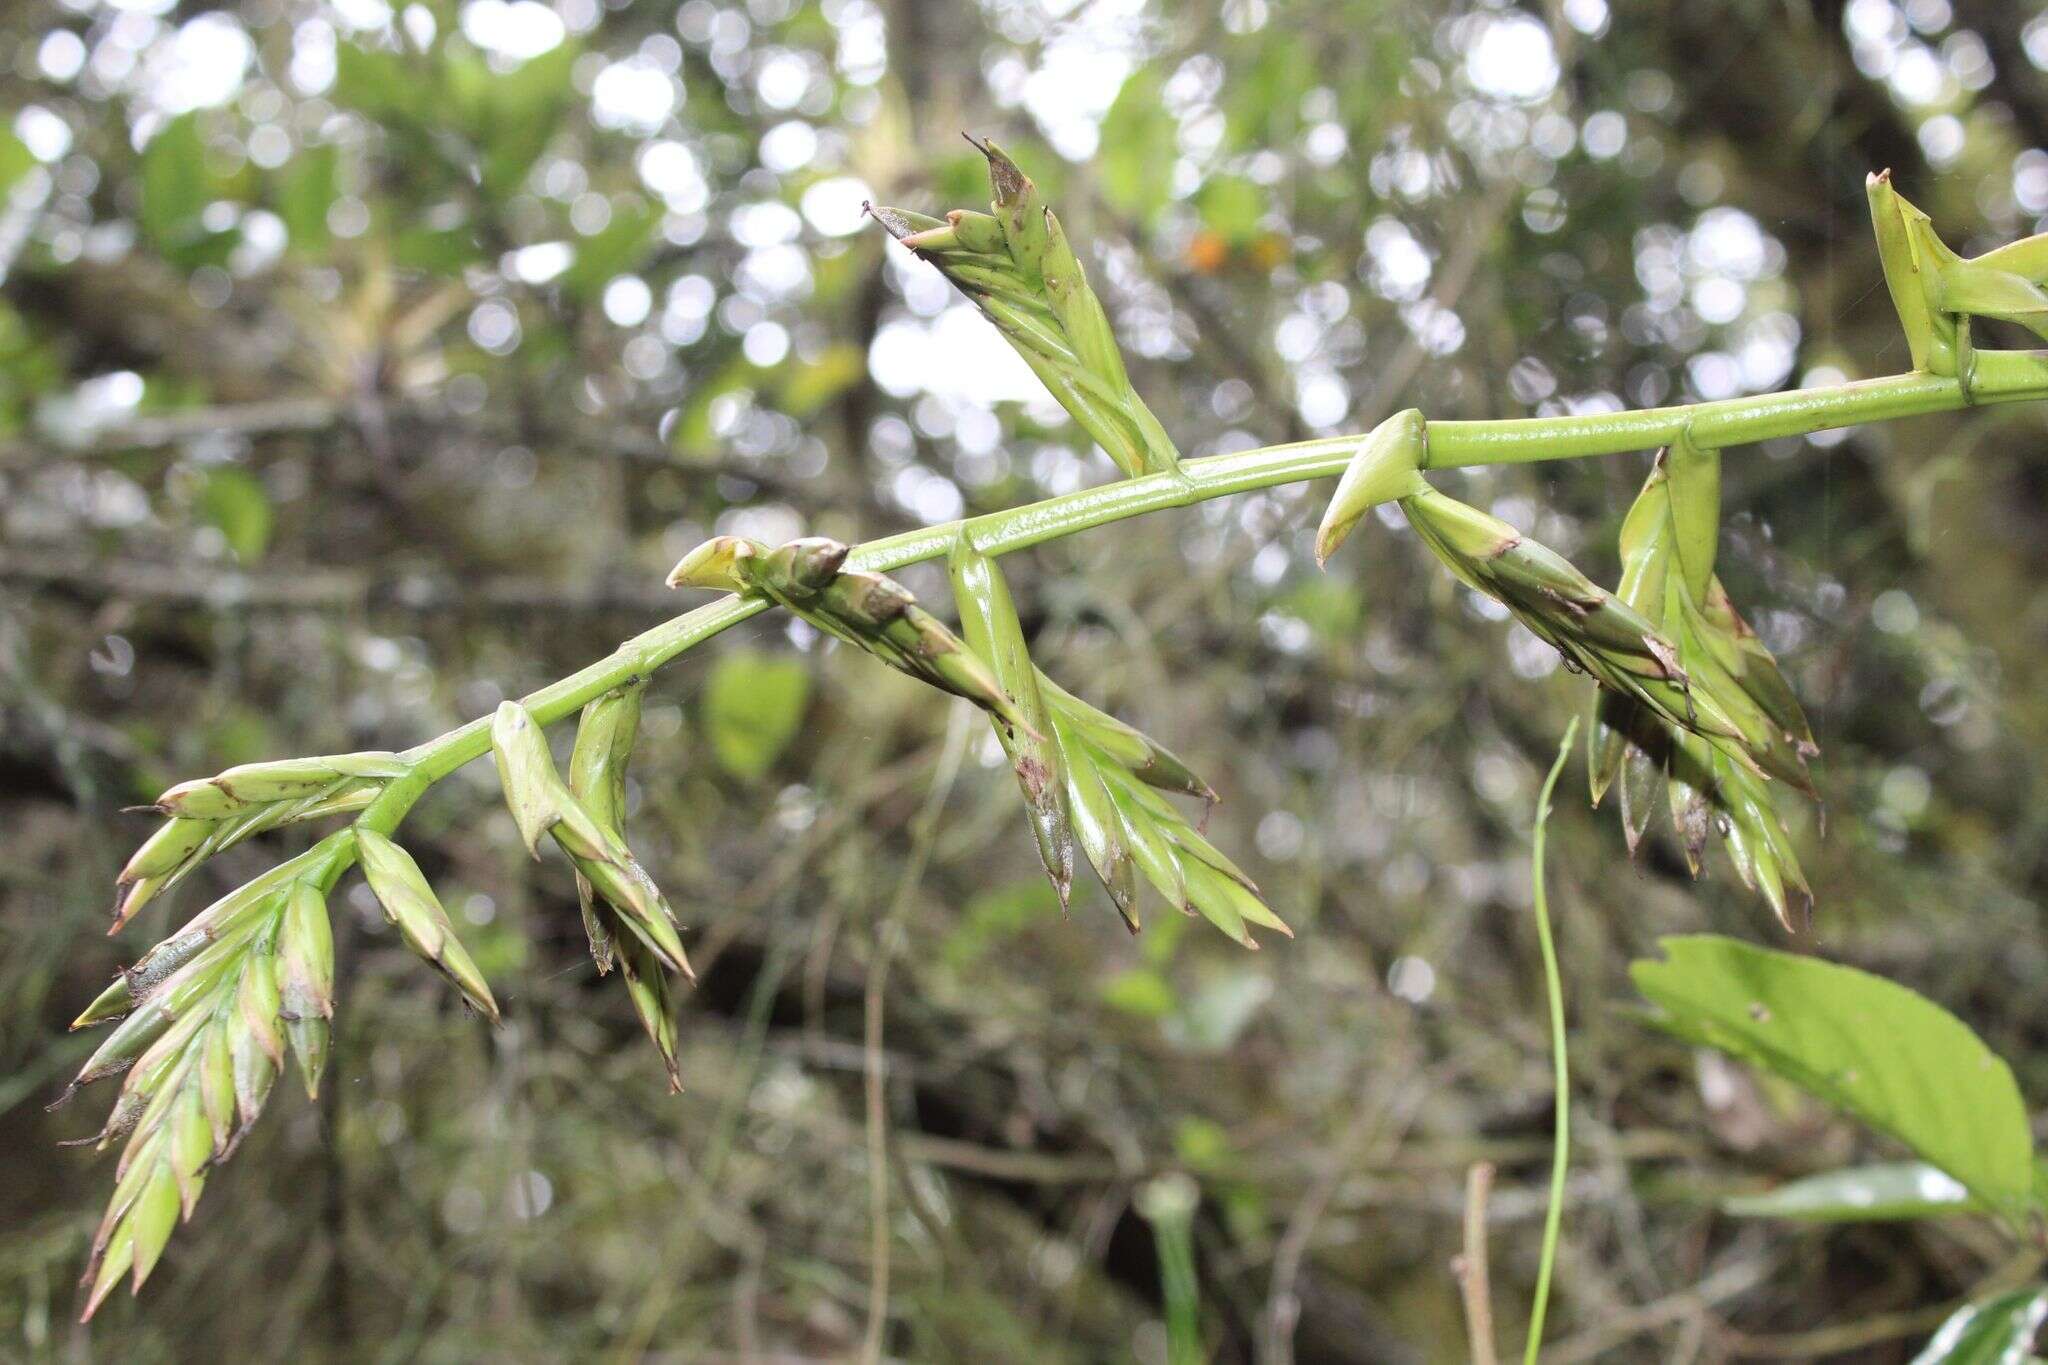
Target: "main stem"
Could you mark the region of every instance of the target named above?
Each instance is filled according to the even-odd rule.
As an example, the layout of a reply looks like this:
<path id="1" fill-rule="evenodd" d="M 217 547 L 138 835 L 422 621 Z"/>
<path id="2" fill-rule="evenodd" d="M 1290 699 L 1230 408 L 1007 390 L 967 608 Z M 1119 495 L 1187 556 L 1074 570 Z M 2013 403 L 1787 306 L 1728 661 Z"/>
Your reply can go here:
<path id="1" fill-rule="evenodd" d="M 1679 406 L 1608 413 L 1495 420 L 1429 422 L 1427 468 L 1435 469 L 1590 457 L 1654 449 L 1687 432 L 1701 447 L 1718 448 L 1978 405 L 2048 398 L 2048 351 L 1980 351 L 1971 382 L 1921 373 Z M 852 551 L 848 566 L 883 572 L 945 556 L 962 527 L 983 554 L 1000 555 L 1154 511 L 1183 507 L 1228 495 L 1341 474 L 1361 436 L 1348 434 L 1185 461 L 1178 471 L 1128 479 L 961 522 L 945 523 L 868 542 Z M 762 599 L 730 596 L 671 619 L 621 644 L 611 655 L 522 699 L 540 725 L 553 724 L 619 684 L 655 671 L 695 645 L 767 609 Z M 358 819 L 389 834 L 426 787 L 489 750 L 489 720 L 480 718 L 408 751 L 416 775 L 391 787 Z"/>

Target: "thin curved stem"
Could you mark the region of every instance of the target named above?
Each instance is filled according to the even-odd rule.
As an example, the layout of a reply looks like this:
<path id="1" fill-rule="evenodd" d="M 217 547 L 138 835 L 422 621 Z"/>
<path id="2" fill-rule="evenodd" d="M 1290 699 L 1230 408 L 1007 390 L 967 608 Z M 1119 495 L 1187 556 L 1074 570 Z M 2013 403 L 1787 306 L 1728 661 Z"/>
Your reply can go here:
<path id="1" fill-rule="evenodd" d="M 1546 832 L 1554 790 L 1565 765 L 1578 727 L 1578 717 L 1571 719 L 1538 797 L 1531 847 L 1531 875 L 1535 918 L 1543 967 L 1551 1036 L 1554 1089 L 1554 1124 L 1552 1170 L 1538 1272 L 1524 1357 L 1525 1365 L 1534 1365 L 1539 1358 L 1560 1232 L 1569 1159 L 1569 1061 L 1561 977 L 1550 920 L 1544 876 Z"/>
<path id="2" fill-rule="evenodd" d="M 1427 431 L 1429 469 L 1590 457 L 1651 449 L 1670 442 L 1688 427 L 1695 442 L 1715 448 L 1979 405 L 2048 398 L 2048 351 L 1979 351 L 1968 393 L 1957 379 L 1916 372 L 1838 385 L 1635 411 L 1495 420 L 1430 422 Z M 1185 461 L 1177 471 L 1127 479 L 968 520 L 966 531 L 977 549 L 994 557 L 1144 514 L 1265 488 L 1340 475 L 1362 436 L 1355 434 L 1266 447 Z M 615 686 L 658 669 L 701 642 L 767 609 L 765 600 L 732 596 L 679 615 L 620 645 L 612 654 L 521 700 L 542 726 L 558 721 Z M 395 787 L 359 818 L 370 827 L 390 833 L 424 787 L 489 751 L 489 719 L 477 719 L 407 752 L 423 782 Z M 882 538 L 857 547 L 847 561 L 852 568 L 883 572 L 945 556 L 964 523 L 955 521 Z"/>

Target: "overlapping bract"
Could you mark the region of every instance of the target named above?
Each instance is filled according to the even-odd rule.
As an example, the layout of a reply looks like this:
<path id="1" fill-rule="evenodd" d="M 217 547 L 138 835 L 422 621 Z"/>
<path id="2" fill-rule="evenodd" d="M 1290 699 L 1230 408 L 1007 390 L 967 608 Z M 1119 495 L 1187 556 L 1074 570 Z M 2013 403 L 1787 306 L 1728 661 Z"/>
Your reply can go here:
<path id="1" fill-rule="evenodd" d="M 1034 732 L 1036 727 L 1005 691 L 988 664 L 894 580 L 880 574 L 843 569 L 849 547 L 826 538 L 799 539 L 772 550 L 740 537 L 724 536 L 709 541 L 687 554 L 669 575 L 669 585 L 754 593 L 775 602 L 819 629 L 924 682 L 964 698 L 990 712 L 1002 725 Z"/>
<path id="2" fill-rule="evenodd" d="M 368 883 L 390 921 L 410 948 L 450 982 L 476 1010 L 495 1023 L 500 1019 L 499 1008 L 483 976 L 457 934 L 442 904 L 411 855 L 388 837 L 365 827 L 356 830 L 358 860 Z"/>
<path id="3" fill-rule="evenodd" d="M 895 208 L 871 207 L 870 212 L 896 239 L 941 270 L 991 321 L 1056 398 L 1129 477 L 1178 468 L 1175 445 L 1130 382 L 1108 318 L 1056 216 L 1043 202 L 1034 184 L 992 141 L 973 144 L 987 157 L 993 196 L 992 215 L 957 209 L 940 219 Z"/>
<path id="4" fill-rule="evenodd" d="M 683 1089 L 676 1056 L 678 1037 L 671 981 L 664 962 L 631 923 L 629 912 L 620 908 L 578 868 L 577 889 L 593 958 L 604 975 L 616 964 L 637 1017 L 662 1058 L 672 1092 Z M 646 680 L 642 678 L 603 694 L 583 708 L 569 767 L 568 788 L 602 830 L 623 848 L 626 804 L 626 770 L 637 733 Z"/>
<path id="5" fill-rule="evenodd" d="M 1675 726 L 1692 733 L 1737 740 L 1741 733 L 1716 696 L 1694 685 L 1680 663 L 1678 646 L 1631 606 L 1594 583 L 1563 558 L 1498 519 L 1425 486 L 1423 491 L 1402 499 L 1400 505 L 1423 542 L 1462 582 L 1505 605 L 1531 632 L 1557 648 L 1568 664 Z"/>
<path id="6" fill-rule="evenodd" d="M 1903 326 L 1916 370 L 1970 381 L 1975 357 L 1968 319 L 1984 316 L 2017 324 L 2048 340 L 2048 234 L 2027 238 L 1973 258 L 1963 258 L 1947 246 L 1934 231 L 1929 216 L 1898 194 L 1888 171 L 1868 177 L 1866 187 L 1886 281 Z"/>
<path id="7" fill-rule="evenodd" d="M 1623 826 L 1632 852 L 1646 827 L 1660 779 L 1690 868 L 1697 873 L 1710 829 L 1720 828 L 1736 869 L 1788 926 L 1812 899 L 1773 799 L 1786 787 L 1812 794 L 1806 763 L 1817 751 L 1802 711 L 1768 652 L 1734 610 L 1713 571 L 1719 520 L 1719 458 L 1683 437 L 1662 454 L 1622 529 L 1623 580 L 1616 594 L 1600 588 L 1566 561 L 1499 520 L 1436 491 L 1421 476 L 1427 462 L 1427 431 L 1419 413 L 1392 416 L 1361 443 L 1317 531 L 1317 557 L 1326 558 L 1370 507 L 1396 499 L 1424 543 L 1462 582 L 1505 605 L 1523 625 L 1600 684 L 1588 740 L 1594 801 L 1619 778 Z"/>
<path id="8" fill-rule="evenodd" d="M 1744 882 L 1760 893 L 1787 927 L 1810 912 L 1812 897 L 1776 802 L 1787 789 L 1814 795 L 1807 764 L 1818 751 L 1802 710 L 1768 650 L 1735 611 L 1714 570 L 1714 542 L 1718 521 L 1719 455 L 1682 438 L 1660 453 L 1621 530 L 1622 597 L 1674 639 L 1695 693 L 1711 693 L 1739 731 L 1734 738 L 1691 733 L 1613 694 L 1597 697 L 1587 750 L 1594 803 L 1619 779 L 1621 820 L 1632 851 L 1652 817 L 1657 781 L 1663 779 L 1667 806 L 1688 866 L 1697 876 L 1710 830 L 1720 830 L 1731 861 Z"/>
<path id="9" fill-rule="evenodd" d="M 126 1137 L 112 1198 L 93 1239 L 85 1277 L 88 1319 L 125 1276 L 138 1290 L 154 1268 L 174 1226 L 192 1214 L 210 1167 L 229 1156 L 260 1112 L 291 1048 L 311 1096 L 324 1069 L 333 1004 L 333 949 L 323 887 L 346 856 L 350 834 L 344 831 L 217 902 L 143 957 L 73 1027 L 123 1016 L 65 1092 L 113 1075 L 127 1076 L 105 1125 L 92 1142 L 103 1150 Z"/>
<path id="10" fill-rule="evenodd" d="M 1326 561 L 1368 509 L 1395 500 L 1425 545 L 1465 584 L 1505 605 L 1530 631 L 1558 649 L 1569 665 L 1686 730 L 1735 737 L 1739 733 L 1713 696 L 1694 689 L 1678 661 L 1678 648 L 1649 620 L 1594 583 L 1564 559 L 1502 521 L 1437 491 L 1422 476 L 1427 450 L 1427 427 L 1420 413 L 1411 410 L 1389 417 L 1360 443 L 1319 526 L 1315 547 L 1319 562 Z"/>
<path id="11" fill-rule="evenodd" d="M 530 853 L 538 859 L 541 837 L 550 835 L 574 866 L 580 881 L 616 912 L 618 920 L 661 966 L 690 975 L 673 912 L 651 877 L 629 850 L 613 822 L 602 821 L 560 777 L 539 726 L 519 702 L 502 702 L 492 722 L 492 748 L 508 805 Z M 592 754 L 584 760 L 592 788 L 603 787 L 599 800 L 615 816 L 623 798 L 614 803 L 610 787 L 612 779 Z"/>
<path id="12" fill-rule="evenodd" d="M 976 550 L 964 530 L 949 555 L 949 568 L 968 645 L 985 658 L 1031 728 L 996 728 L 1016 771 L 1045 867 L 1064 907 L 1071 888 L 1074 848 L 1078 843 L 1130 930 L 1138 931 L 1137 882 L 1140 872 L 1171 905 L 1189 914 L 1200 914 L 1238 943 L 1256 949 L 1251 926 L 1292 933 L 1260 897 L 1256 885 L 1160 793 L 1169 792 L 1215 803 L 1216 793 L 1169 750 L 1060 688 L 1033 666 L 1011 597 L 996 562 Z"/>
<path id="13" fill-rule="evenodd" d="M 116 929 L 210 857 L 250 837 L 289 823 L 362 810 L 393 780 L 411 771 L 404 759 L 390 752 L 367 752 L 238 766 L 212 777 L 178 784 L 159 797 L 153 808 L 170 818 L 133 854 L 117 881 Z"/>

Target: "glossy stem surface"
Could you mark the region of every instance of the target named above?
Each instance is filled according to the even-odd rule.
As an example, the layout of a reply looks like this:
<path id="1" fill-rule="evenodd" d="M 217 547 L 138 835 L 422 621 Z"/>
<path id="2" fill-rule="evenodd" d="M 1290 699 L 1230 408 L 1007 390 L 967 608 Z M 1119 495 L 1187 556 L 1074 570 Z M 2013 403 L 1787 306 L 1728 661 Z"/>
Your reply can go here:
<path id="1" fill-rule="evenodd" d="M 1429 422 L 1427 469 L 1593 457 L 1654 449 L 1686 432 L 1702 447 L 1718 448 L 1879 421 L 2048 397 L 2048 351 L 1979 351 L 1970 381 L 1917 373 L 1663 408 L 1514 419 Z M 1126 479 L 967 520 L 945 523 L 871 541 L 854 548 L 848 567 L 883 572 L 944 556 L 963 526 L 976 547 L 989 556 L 1001 555 L 1155 511 L 1188 506 L 1228 495 L 1339 475 L 1363 435 L 1345 435 L 1186 460 L 1178 471 Z M 612 654 L 520 700 L 542 726 L 557 722 L 615 686 L 659 669 L 699 643 L 763 611 L 770 604 L 759 598 L 729 596 L 674 617 L 621 644 Z M 416 778 L 396 783 L 358 819 L 389 834 L 426 787 L 489 750 L 489 719 L 480 718 L 408 751 Z"/>

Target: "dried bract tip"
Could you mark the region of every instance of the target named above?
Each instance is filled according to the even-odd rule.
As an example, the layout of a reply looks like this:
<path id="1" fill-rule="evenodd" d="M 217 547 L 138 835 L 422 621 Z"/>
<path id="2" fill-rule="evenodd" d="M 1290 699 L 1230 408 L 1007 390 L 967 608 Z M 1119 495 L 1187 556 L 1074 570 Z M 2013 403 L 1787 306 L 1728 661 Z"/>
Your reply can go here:
<path id="1" fill-rule="evenodd" d="M 1402 499 L 1401 506 L 1423 541 L 1458 578 L 1507 607 L 1530 631 L 1556 648 L 1568 663 L 1618 693 L 1641 702 L 1684 729 L 1733 738 L 1741 734 L 1713 693 L 1697 687 L 1679 663 L 1679 648 L 1638 611 L 1596 585 L 1556 553 L 1524 537 L 1507 524 L 1425 486 L 1424 492 Z"/>
<path id="2" fill-rule="evenodd" d="M 624 842 L 625 772 L 636 737 L 647 680 L 643 677 L 613 689 L 586 705 L 581 715 L 569 767 L 568 785 L 571 792 L 602 826 Z M 588 878 L 579 871 L 576 879 L 581 912 L 594 963 L 601 975 L 611 971 L 616 955 L 612 918 Z"/>
<path id="3" fill-rule="evenodd" d="M 997 563 L 976 549 L 963 526 L 948 555 L 948 568 L 967 646 L 990 666 L 1000 688 L 1010 697 L 1026 724 L 1019 726 L 994 725 L 996 733 L 1010 759 L 1025 800 L 1039 855 L 1064 911 L 1069 901 L 1073 872 L 1073 834 L 1064 781 L 1064 762 L 1012 596 Z"/>
<path id="4" fill-rule="evenodd" d="M 1659 456 L 1622 525 L 1620 598 L 1648 618 L 1659 621 L 1695 694 L 1711 694 L 1737 731 L 1732 736 L 1693 733 L 1639 701 L 1602 692 L 1597 701 L 1593 782 L 1596 797 L 1619 774 L 1624 833 L 1633 852 L 1649 822 L 1656 781 L 1663 780 L 1672 824 L 1689 870 L 1698 875 L 1710 833 L 1718 827 L 1740 878 L 1761 894 L 1788 928 L 1809 896 L 1776 801 L 1788 790 L 1813 792 L 1805 763 L 1817 752 L 1803 713 L 1771 657 L 1733 608 L 1712 567 L 1713 541 L 1718 528 L 1718 463 L 1713 454 L 1682 438 Z"/>
<path id="5" fill-rule="evenodd" d="M 727 565 L 732 581 L 775 602 L 816 627 L 914 677 L 966 699 L 995 715 L 1004 725 L 1032 731 L 1036 728 L 1006 693 L 986 663 L 896 581 L 877 573 L 843 569 L 847 547 L 823 538 L 809 538 L 772 550 L 742 540 L 707 555 L 712 543 L 692 553 L 672 577 L 672 581 L 694 562 Z"/>
<path id="6" fill-rule="evenodd" d="M 865 204 L 864 211 L 875 220 L 896 239 L 903 240 L 918 233 L 940 228 L 945 225 L 942 220 L 898 208 Z"/>
<path id="7" fill-rule="evenodd" d="M 1315 555 L 1319 565 L 1324 564 L 1366 512 L 1379 505 L 1416 494 L 1425 487 L 1420 472 L 1427 463 L 1426 424 L 1420 410 L 1408 409 L 1388 417 L 1361 441 L 1321 521 L 1315 541 Z"/>
<path id="8" fill-rule="evenodd" d="M 870 210 L 890 233 L 947 276 L 978 308 L 1094 441 L 1130 476 L 1177 470 L 1179 456 L 1168 434 L 1131 385 L 1109 319 L 1057 217 L 1046 207 L 1035 185 L 999 147 L 968 137 L 989 163 L 992 214 L 954 209 L 942 220 L 891 209 Z"/>
<path id="9" fill-rule="evenodd" d="M 851 549 L 842 542 L 823 537 L 808 537 L 789 542 L 769 552 L 762 561 L 760 571 L 764 581 L 772 583 L 776 591 L 803 598 L 817 596 L 839 576 Z"/>

